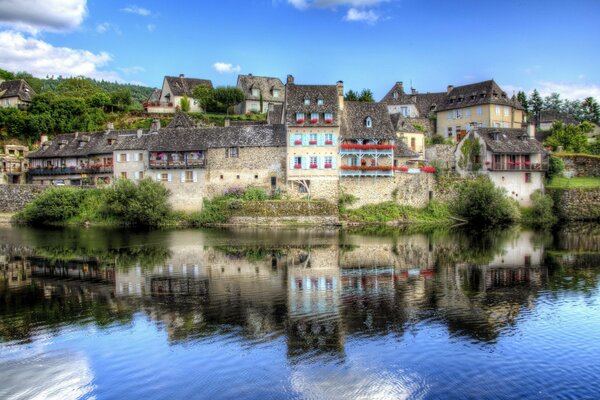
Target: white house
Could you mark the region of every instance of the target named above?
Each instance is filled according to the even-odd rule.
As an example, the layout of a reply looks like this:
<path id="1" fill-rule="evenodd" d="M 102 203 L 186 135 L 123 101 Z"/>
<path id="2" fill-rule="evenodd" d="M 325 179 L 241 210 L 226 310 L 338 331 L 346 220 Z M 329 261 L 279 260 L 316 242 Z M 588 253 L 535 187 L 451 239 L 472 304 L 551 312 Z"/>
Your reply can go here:
<path id="1" fill-rule="evenodd" d="M 211 80 L 192 78 L 186 78 L 182 73 L 177 77 L 165 76 L 158 100 L 156 100 L 158 93 L 154 92 L 144 105 L 145 108 L 148 113 L 174 113 L 181 108 L 181 100 L 185 97 L 189 98 L 190 106 L 189 112 L 202 112 L 202 109 L 198 101 L 192 98 L 194 88 L 201 85 L 212 89 L 213 87 Z"/>

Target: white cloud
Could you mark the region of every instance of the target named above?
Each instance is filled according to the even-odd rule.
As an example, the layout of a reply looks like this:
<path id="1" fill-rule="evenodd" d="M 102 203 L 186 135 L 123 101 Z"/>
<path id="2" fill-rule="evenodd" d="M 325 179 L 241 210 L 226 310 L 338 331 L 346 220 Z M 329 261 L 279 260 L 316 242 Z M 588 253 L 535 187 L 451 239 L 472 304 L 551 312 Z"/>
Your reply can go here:
<path id="1" fill-rule="evenodd" d="M 218 72 L 222 74 L 227 73 L 238 73 L 241 71 L 241 67 L 239 65 L 235 66 L 233 66 L 233 64 L 221 62 L 216 62 L 218 63 L 213 64 L 213 68 Z"/>
<path id="2" fill-rule="evenodd" d="M 149 16 L 151 15 L 151 11 L 145 8 L 140 7 L 135 5 L 131 5 L 122 9 L 121 10 L 121 11 L 135 14 L 142 16 Z"/>
<path id="3" fill-rule="evenodd" d="M 118 26 L 110 23 L 108 22 L 104 22 L 99 24 L 96 26 L 96 32 L 99 34 L 103 34 L 109 31 L 112 31 L 118 35 L 122 35 L 122 32 Z"/>
<path id="4" fill-rule="evenodd" d="M 135 74 L 146 71 L 145 70 L 144 67 L 138 66 L 134 66 L 130 67 L 123 67 L 119 68 L 120 71 L 127 75 Z"/>
<path id="5" fill-rule="evenodd" d="M 361 10 L 354 8 L 349 8 L 346 15 L 344 18 L 346 21 L 355 22 L 365 22 L 369 24 L 373 24 L 380 18 L 377 14 L 371 10 Z"/>
<path id="6" fill-rule="evenodd" d="M 63 47 L 56 47 L 44 41 L 31 37 L 26 37 L 21 33 L 10 31 L 0 32 L 0 68 L 12 71 L 26 71 L 38 77 L 44 77 L 48 75 L 77 76 L 82 75 L 88 77 L 113 81 L 124 81 L 116 71 L 105 71 L 98 69 L 111 62 L 111 57 L 107 52 L 93 53 L 86 50 Z"/>
<path id="7" fill-rule="evenodd" d="M 547 81 L 540 81 L 537 88 L 542 96 L 547 96 L 555 92 L 560 94 L 561 98 L 570 100 L 581 99 L 588 97 L 594 97 L 600 100 L 600 86 L 593 84 L 582 84 L 562 83 Z"/>
<path id="8" fill-rule="evenodd" d="M 147 24 L 147 26 L 146 27 L 149 32 L 153 32 L 156 28 L 156 25 L 152 24 Z"/>
<path id="9" fill-rule="evenodd" d="M 389 0 L 288 0 L 288 3 L 296 8 L 301 9 L 305 9 L 310 7 L 325 8 L 334 8 L 338 6 L 359 7 L 366 7 L 375 6 L 388 1 Z"/>
<path id="10" fill-rule="evenodd" d="M 0 0 L 0 24 L 19 30 L 36 33 L 42 30 L 57 31 L 64 31 L 71 30 L 77 27 L 82 23 L 87 11 L 86 0 Z"/>

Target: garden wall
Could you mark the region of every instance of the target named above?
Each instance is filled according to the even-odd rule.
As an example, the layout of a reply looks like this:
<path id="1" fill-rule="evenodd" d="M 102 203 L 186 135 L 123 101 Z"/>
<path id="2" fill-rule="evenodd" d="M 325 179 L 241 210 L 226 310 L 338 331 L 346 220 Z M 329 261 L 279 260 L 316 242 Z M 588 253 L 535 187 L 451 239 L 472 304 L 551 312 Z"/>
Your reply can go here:
<path id="1" fill-rule="evenodd" d="M 427 146 L 425 150 L 425 158 L 430 162 L 434 161 L 438 162 L 440 167 L 444 168 L 449 169 L 453 168 L 455 163 L 455 145 L 445 144 L 439 144 L 435 145 Z"/>
<path id="2" fill-rule="evenodd" d="M 552 195 L 555 202 L 555 206 L 558 211 L 558 214 L 562 219 L 570 221 L 579 221 L 600 220 L 600 189 L 596 188 L 580 188 L 558 189 L 547 188 L 547 192 Z"/>
<path id="3" fill-rule="evenodd" d="M 51 186 L 33 185 L 24 185 L 0 185 L 0 212 L 17 212 L 23 209 L 25 205 L 33 200 L 42 192 Z"/>
<path id="4" fill-rule="evenodd" d="M 567 155 L 555 154 L 555 156 L 559 157 L 565 162 L 565 172 L 573 176 L 589 176 L 600 177 L 600 156 L 586 155 Z"/>
<path id="5" fill-rule="evenodd" d="M 234 211 L 228 222 L 229 224 L 252 225 L 277 225 L 300 224 L 323 225 L 334 225 L 339 224 L 339 218 L 337 205 L 333 203 L 322 201 L 263 201 L 259 202 L 240 202 L 240 208 Z"/>

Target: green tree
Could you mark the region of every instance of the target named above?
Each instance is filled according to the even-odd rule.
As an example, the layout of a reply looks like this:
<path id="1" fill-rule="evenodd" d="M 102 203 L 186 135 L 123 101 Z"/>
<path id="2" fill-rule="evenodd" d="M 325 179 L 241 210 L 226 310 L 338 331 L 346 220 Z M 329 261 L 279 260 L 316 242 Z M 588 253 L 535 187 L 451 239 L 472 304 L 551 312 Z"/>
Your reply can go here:
<path id="1" fill-rule="evenodd" d="M 213 100 L 216 102 L 217 111 L 226 112 L 228 109 L 230 107 L 240 103 L 245 99 L 244 93 L 238 88 L 234 86 L 224 86 L 222 87 L 218 87 L 213 90 L 212 95 Z"/>
<path id="2" fill-rule="evenodd" d="M 103 90 L 99 87 L 89 79 L 82 77 L 77 77 L 75 78 L 68 78 L 63 80 L 57 85 L 56 90 L 56 94 L 67 97 L 86 98 L 92 97 L 95 94 Z"/>
<path id="3" fill-rule="evenodd" d="M 564 162 L 561 158 L 552 156 L 549 159 L 549 166 L 546 175 L 547 180 L 550 181 L 556 176 L 562 176 L 563 170 L 564 172 L 565 166 Z"/>
<path id="4" fill-rule="evenodd" d="M 11 72 L 1 69 L 0 70 L 0 79 L 5 80 L 11 80 L 15 79 L 15 75 Z"/>
<path id="5" fill-rule="evenodd" d="M 562 105 L 562 109 L 561 111 L 566 114 L 567 114 L 578 121 L 583 121 L 582 115 L 581 102 L 578 100 L 569 101 L 571 100 L 565 100 Z"/>
<path id="6" fill-rule="evenodd" d="M 590 153 L 596 155 L 600 155 L 600 137 L 598 137 L 590 144 L 589 145 L 588 149 Z"/>
<path id="7" fill-rule="evenodd" d="M 530 112 L 531 112 L 536 115 L 542 110 L 543 105 L 543 101 L 537 89 L 534 89 L 531 95 L 530 94 L 529 102 Z"/>
<path id="8" fill-rule="evenodd" d="M 556 151 L 558 147 L 562 147 L 564 151 L 579 152 L 585 152 L 587 148 L 587 138 L 586 134 L 595 128 L 589 123 L 582 123 L 578 125 L 566 125 L 559 121 L 553 123 L 550 134 L 544 143 L 548 146 L 550 146 Z"/>
<path id="9" fill-rule="evenodd" d="M 360 92 L 359 99 L 359 101 L 366 102 L 374 102 L 373 94 L 371 90 L 366 88 Z"/>
<path id="10" fill-rule="evenodd" d="M 517 99 L 521 105 L 522 105 L 525 110 L 526 113 L 529 113 L 530 111 L 529 107 L 529 103 L 526 95 L 524 91 L 519 91 L 517 95 Z"/>
<path id="11" fill-rule="evenodd" d="M 264 101 L 262 91 L 260 91 L 259 94 L 260 109 L 260 113 L 262 114 L 264 109 L 264 105 L 263 103 Z"/>
<path id="12" fill-rule="evenodd" d="M 348 101 L 358 101 L 359 99 L 359 94 L 351 89 L 347 91 L 344 97 L 345 100 Z"/>
<path id="13" fill-rule="evenodd" d="M 98 92 L 87 99 L 87 102 L 90 106 L 91 107 L 103 109 L 107 109 L 112 103 L 111 97 L 109 94 L 102 92 Z"/>
<path id="14" fill-rule="evenodd" d="M 600 125 L 600 107 L 598 103 L 595 98 L 591 97 L 587 97 L 581 104 L 581 116 L 582 120 L 587 121 L 593 122 Z"/>
<path id="15" fill-rule="evenodd" d="M 550 94 L 551 95 L 545 97 L 543 103 L 543 107 L 542 105 L 543 110 L 547 110 L 560 112 L 562 110 L 563 102 L 561 98 L 559 93 L 554 92 Z"/>
<path id="16" fill-rule="evenodd" d="M 181 111 L 185 112 L 189 112 L 190 108 L 190 101 L 188 97 L 187 96 L 183 96 L 183 97 L 181 100 Z"/>
<path id="17" fill-rule="evenodd" d="M 127 89 L 120 89 L 110 93 L 111 102 L 112 106 L 118 108 L 116 109 L 124 110 L 132 104 L 131 92 Z"/>
<path id="18" fill-rule="evenodd" d="M 203 85 L 199 85 L 193 88 L 192 97 L 199 102 L 204 112 L 207 112 L 208 105 L 212 98 L 213 89 L 209 87 Z"/>

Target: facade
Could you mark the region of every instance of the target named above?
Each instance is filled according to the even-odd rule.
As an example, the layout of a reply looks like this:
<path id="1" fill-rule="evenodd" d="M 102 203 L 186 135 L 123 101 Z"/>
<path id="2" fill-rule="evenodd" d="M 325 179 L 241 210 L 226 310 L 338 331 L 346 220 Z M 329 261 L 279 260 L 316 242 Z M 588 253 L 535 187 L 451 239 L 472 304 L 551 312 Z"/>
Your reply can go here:
<path id="1" fill-rule="evenodd" d="M 0 184 L 18 184 L 25 183 L 27 170 L 28 170 L 28 162 L 27 157 L 29 150 L 27 146 L 15 145 L 4 145 L 0 154 Z"/>
<path id="2" fill-rule="evenodd" d="M 394 177 L 394 163 L 395 135 L 386 104 L 346 101 L 342 111 L 342 120 L 340 132 L 340 177 Z"/>
<path id="3" fill-rule="evenodd" d="M 22 79 L 14 80 L 0 81 L 0 107 L 6 108 L 7 107 L 13 107 L 22 109 L 28 107 L 36 93 L 26 81 Z"/>
<path id="4" fill-rule="evenodd" d="M 544 191 L 544 175 L 547 168 L 547 154 L 541 143 L 534 138 L 533 130 L 502 128 L 474 128 L 458 144 L 455 152 L 456 170 L 462 177 L 471 174 L 486 174 L 496 186 L 505 189 L 508 196 L 518 201 L 520 205 L 527 206 L 531 204 L 531 195 L 537 190 Z M 465 149 L 472 144 L 479 144 L 481 151 L 477 154 L 473 154 Z"/>
<path id="5" fill-rule="evenodd" d="M 190 112 L 202 112 L 202 109 L 198 101 L 192 98 L 193 89 L 197 86 L 201 85 L 209 88 L 213 87 L 211 80 L 192 78 L 186 78 L 182 73 L 178 77 L 166 76 L 164 78 L 162 88 L 157 102 L 156 99 L 158 93 L 154 92 L 149 99 L 144 105 L 145 110 L 149 113 L 174 113 L 181 108 L 181 102 L 184 97 L 188 97 L 190 104 Z"/>
<path id="6" fill-rule="evenodd" d="M 506 128 L 521 129 L 524 123 L 524 109 L 514 95 L 510 97 L 492 80 L 456 87 L 449 86 L 443 103 L 437 105 L 437 119 L 436 128 L 437 134 L 445 138 L 450 138 L 458 143 L 467 133 L 468 128 L 474 123 L 479 127 Z"/>
<path id="7" fill-rule="evenodd" d="M 310 195 L 317 198 L 322 197 L 326 198 L 332 195 L 337 196 L 338 186 L 338 168 L 339 164 L 338 145 L 340 130 L 340 113 L 344 108 L 343 87 L 343 82 L 339 82 L 335 85 L 295 85 L 293 76 L 289 75 L 287 79 L 285 102 L 285 120 L 287 127 L 287 179 L 290 186 L 290 193 L 296 196 Z"/>
<path id="8" fill-rule="evenodd" d="M 235 106 L 235 114 L 258 113 L 266 113 L 275 105 L 283 105 L 285 98 L 285 87 L 279 78 L 254 76 L 251 74 L 247 75 L 239 75 L 237 81 L 237 87 L 244 93 L 245 99 L 243 102 Z"/>
<path id="9" fill-rule="evenodd" d="M 413 124 L 414 119 L 409 118 L 405 118 L 399 113 L 390 116 L 396 136 L 397 142 L 402 141 L 412 152 L 416 153 L 415 158 L 425 159 L 425 133 L 421 130 L 417 129 Z"/>

